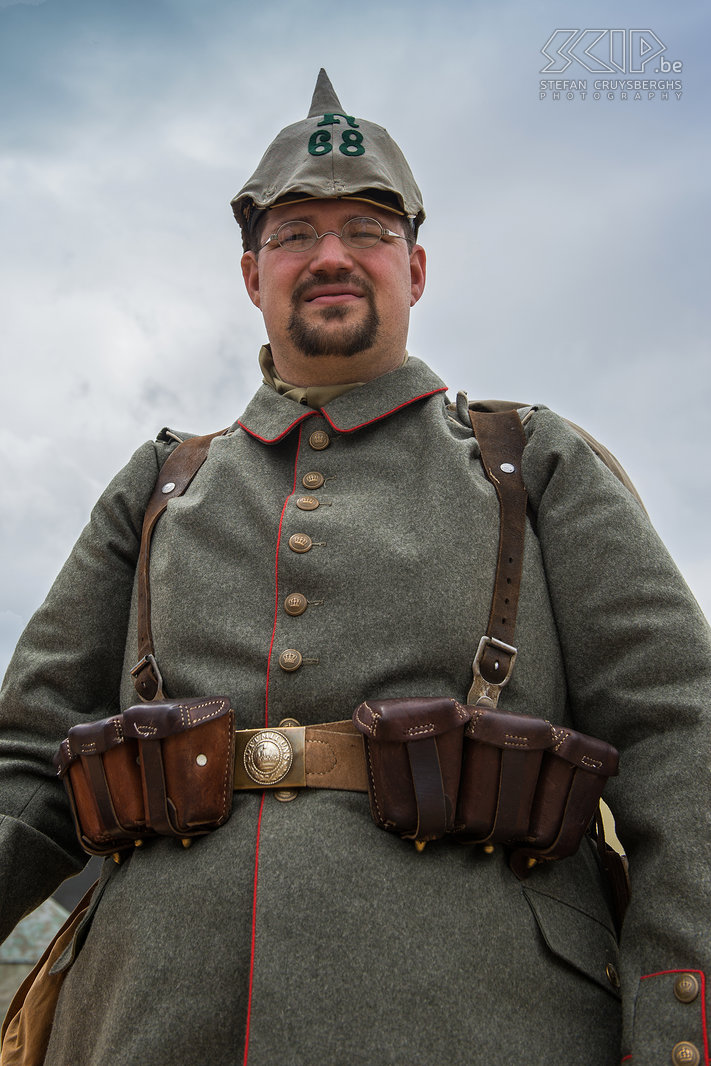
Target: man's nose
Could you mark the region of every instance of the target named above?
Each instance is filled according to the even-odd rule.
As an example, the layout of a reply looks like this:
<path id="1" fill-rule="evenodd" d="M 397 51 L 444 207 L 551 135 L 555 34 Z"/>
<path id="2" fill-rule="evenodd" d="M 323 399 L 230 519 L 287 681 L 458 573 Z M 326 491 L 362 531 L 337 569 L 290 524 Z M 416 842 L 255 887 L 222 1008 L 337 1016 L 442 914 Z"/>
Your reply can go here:
<path id="1" fill-rule="evenodd" d="M 352 267 L 353 261 L 351 251 L 336 232 L 327 231 L 321 236 L 312 249 L 309 264 L 310 270 L 315 273 L 330 270 L 335 270 Z"/>

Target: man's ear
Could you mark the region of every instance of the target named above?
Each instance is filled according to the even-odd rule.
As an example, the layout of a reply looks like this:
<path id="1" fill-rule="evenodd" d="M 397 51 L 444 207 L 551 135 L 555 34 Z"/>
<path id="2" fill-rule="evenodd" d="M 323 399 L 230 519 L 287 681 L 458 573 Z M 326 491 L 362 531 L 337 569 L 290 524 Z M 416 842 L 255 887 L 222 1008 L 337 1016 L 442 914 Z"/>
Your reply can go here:
<path id="1" fill-rule="evenodd" d="M 410 305 L 411 307 L 418 302 L 424 291 L 426 278 L 426 254 L 424 248 L 419 245 L 415 245 L 410 255 L 411 294 Z"/>
<path id="2" fill-rule="evenodd" d="M 242 257 L 241 264 L 242 273 L 246 289 L 249 296 L 256 307 L 260 308 L 259 269 L 257 257 L 255 253 L 251 251 L 246 251 Z"/>

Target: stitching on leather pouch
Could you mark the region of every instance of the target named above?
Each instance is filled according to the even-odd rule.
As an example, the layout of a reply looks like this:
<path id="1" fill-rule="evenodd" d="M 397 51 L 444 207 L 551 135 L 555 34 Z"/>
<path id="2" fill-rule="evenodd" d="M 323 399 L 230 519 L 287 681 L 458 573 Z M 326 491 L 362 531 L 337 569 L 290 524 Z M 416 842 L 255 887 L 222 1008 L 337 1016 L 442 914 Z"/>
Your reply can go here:
<path id="1" fill-rule="evenodd" d="M 505 734 L 505 742 L 507 746 L 522 747 L 528 747 L 528 737 L 521 735 L 509 734 Z"/>
<path id="2" fill-rule="evenodd" d="M 370 713 L 374 721 L 370 725 L 365 721 L 362 718 L 359 713 L 360 711 L 360 706 L 356 709 L 355 716 L 358 720 L 372 736 L 375 736 L 380 715 L 371 708 L 367 703 L 363 703 L 361 706 L 365 707 Z"/>
<path id="3" fill-rule="evenodd" d="M 227 756 L 225 760 L 225 769 L 223 793 L 222 810 L 221 818 L 223 818 L 227 815 L 228 791 L 230 784 L 232 761 L 230 757 L 229 732 L 230 734 L 229 715 L 227 721 L 227 736 L 228 740 L 227 747 Z"/>
<path id="4" fill-rule="evenodd" d="M 602 762 L 598 760 L 595 760 L 584 754 L 581 758 L 581 762 L 585 765 L 595 769 L 598 769 L 602 767 Z"/>
<path id="5" fill-rule="evenodd" d="M 137 723 L 134 723 L 134 727 L 139 736 L 146 737 L 154 736 L 157 732 L 157 727 L 149 724 L 141 725 Z"/>
<path id="6" fill-rule="evenodd" d="M 553 751 L 557 752 L 569 735 L 565 730 L 557 730 L 555 727 L 551 726 L 555 743 L 552 749 Z"/>
<path id="7" fill-rule="evenodd" d="M 322 771 L 309 771 L 309 776 L 324 776 L 330 774 L 336 766 L 338 762 L 336 755 L 332 747 L 328 742 L 321 740 L 314 740 L 310 739 L 306 741 L 306 745 L 315 744 L 319 744 L 329 749 L 329 752 L 333 760 L 331 767 Z"/>
<path id="8" fill-rule="evenodd" d="M 210 713 L 197 717 L 193 717 L 193 713 L 205 707 L 215 707 L 215 700 L 210 700 L 192 707 L 182 704 L 179 705 L 184 727 L 188 728 L 191 724 L 196 725 L 215 717 L 219 716 L 223 711 L 225 704 L 225 700 L 220 700 L 215 710 Z"/>
<path id="9" fill-rule="evenodd" d="M 453 703 L 456 709 L 457 713 L 460 718 L 467 719 L 469 716 L 467 710 L 457 701 L 453 699 Z"/>
<path id="10" fill-rule="evenodd" d="M 97 746 L 96 742 L 84 742 L 79 749 L 79 754 L 91 754 L 95 752 Z"/>
<path id="11" fill-rule="evenodd" d="M 365 748 L 366 747 L 368 761 L 369 775 L 372 791 L 372 795 L 376 808 L 380 822 L 384 824 L 384 820 L 377 797 L 370 750 L 369 746 L 366 742 Z"/>
<path id="12" fill-rule="evenodd" d="M 433 731 L 435 727 L 434 723 L 423 723 L 422 725 L 409 727 L 409 728 L 405 730 L 405 735 L 416 735 Z"/>

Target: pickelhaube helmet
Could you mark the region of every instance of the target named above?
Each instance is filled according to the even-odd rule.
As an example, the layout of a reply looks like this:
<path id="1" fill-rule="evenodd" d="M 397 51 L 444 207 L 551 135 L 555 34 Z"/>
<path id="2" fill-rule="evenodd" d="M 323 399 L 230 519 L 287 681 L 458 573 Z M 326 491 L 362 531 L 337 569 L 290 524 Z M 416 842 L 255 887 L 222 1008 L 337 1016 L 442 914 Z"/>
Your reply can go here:
<path id="1" fill-rule="evenodd" d="M 255 172 L 231 202 L 235 217 L 242 227 L 244 245 L 248 247 L 249 233 L 257 217 L 266 209 L 285 202 L 299 202 L 315 198 L 350 198 L 388 208 L 410 219 L 415 231 L 425 216 L 421 194 L 405 158 L 399 147 L 383 127 L 345 113 L 323 67 L 319 73 L 307 118 L 284 128 L 267 149 Z"/>

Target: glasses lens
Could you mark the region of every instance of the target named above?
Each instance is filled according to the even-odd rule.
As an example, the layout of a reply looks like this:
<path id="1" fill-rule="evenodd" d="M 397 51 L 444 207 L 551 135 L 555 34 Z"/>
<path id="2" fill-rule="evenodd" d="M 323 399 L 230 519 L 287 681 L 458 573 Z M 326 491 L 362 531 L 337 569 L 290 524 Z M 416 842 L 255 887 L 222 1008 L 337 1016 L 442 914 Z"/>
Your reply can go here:
<path id="1" fill-rule="evenodd" d="M 373 246 L 382 238 L 383 228 L 377 220 L 363 217 L 349 220 L 344 226 L 341 232 L 341 237 L 346 244 L 354 248 L 365 248 Z"/>
<path id="2" fill-rule="evenodd" d="M 276 231 L 276 236 L 281 247 L 294 252 L 304 251 L 314 246 L 318 236 L 317 231 L 308 223 L 300 221 L 283 223 Z"/>

